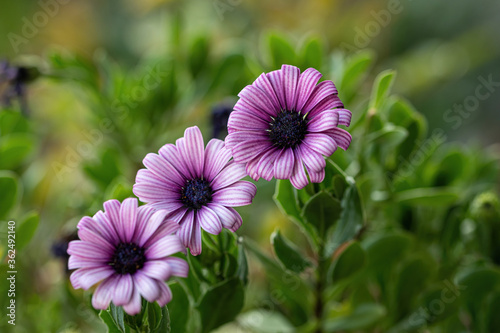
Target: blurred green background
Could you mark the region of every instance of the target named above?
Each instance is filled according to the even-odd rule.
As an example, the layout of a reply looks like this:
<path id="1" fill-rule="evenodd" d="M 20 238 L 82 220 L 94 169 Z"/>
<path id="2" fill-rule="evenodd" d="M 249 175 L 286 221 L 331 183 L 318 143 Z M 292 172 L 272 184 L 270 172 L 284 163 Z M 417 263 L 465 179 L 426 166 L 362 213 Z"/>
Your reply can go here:
<path id="1" fill-rule="evenodd" d="M 323 68 L 324 80 L 342 78 L 341 68 L 335 66 L 355 54 L 368 54 L 373 61 L 366 64 L 355 91 L 340 91 L 341 98 L 357 120 L 356 112 L 365 109 L 375 75 L 386 68 L 398 71 L 392 92 L 404 96 L 427 118 L 429 133 L 436 129 L 446 132 L 446 141 L 457 142 L 456 147 L 471 144 L 470 150 L 479 152 L 500 141 L 500 42 L 500 2 L 492 0 L 470 1 L 369 1 L 229 0 L 191 1 L 132 0 L 88 1 L 23 1 L 2 2 L 0 10 L 0 57 L 16 65 L 37 68 L 41 75 L 26 85 L 27 117 L 18 118 L 22 104 L 17 101 L 6 107 L 1 126 L 2 136 L 16 134 L 21 142 L 12 163 L 0 160 L 1 169 L 12 170 L 19 179 L 16 201 L 5 220 L 26 221 L 39 213 L 39 226 L 32 241 L 18 252 L 18 305 L 18 332 L 84 332 L 103 329 L 80 293 L 74 292 L 68 282 L 63 260 L 54 256 L 52 246 L 72 233 L 79 219 L 102 208 L 102 200 L 128 197 L 143 157 L 181 136 L 187 126 L 199 125 L 207 143 L 213 132 L 212 111 L 218 104 L 235 102 L 237 93 L 264 71 L 277 70 L 284 61 L 306 68 L 311 64 Z M 269 248 L 269 235 L 278 226 L 297 244 L 305 241 L 270 200 L 275 184 L 261 181 L 254 205 L 239 209 L 245 221 L 238 234 L 247 235 Z M 248 306 L 259 305 L 264 296 L 265 275 L 258 265 L 251 264 L 251 288 L 256 292 L 247 297 Z M 271 51 L 281 40 L 280 53 Z M 0 93 L 4 93 L 8 83 L 2 82 Z M 9 201 L 4 192 L 0 194 L 2 201 Z M 308 59 L 308 54 L 320 54 L 314 59 Z M 0 329 L 8 329 L 2 318 Z"/>

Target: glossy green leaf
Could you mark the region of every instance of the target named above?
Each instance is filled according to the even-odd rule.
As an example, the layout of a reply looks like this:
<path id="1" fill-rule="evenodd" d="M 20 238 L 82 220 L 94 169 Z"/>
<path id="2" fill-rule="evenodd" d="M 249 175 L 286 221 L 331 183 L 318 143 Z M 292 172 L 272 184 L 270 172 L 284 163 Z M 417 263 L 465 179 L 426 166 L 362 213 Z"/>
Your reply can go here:
<path id="1" fill-rule="evenodd" d="M 336 283 L 340 281 L 350 277 L 361 270 L 366 264 L 366 254 L 364 250 L 359 243 L 355 241 L 349 244 L 342 252 L 331 267 L 331 270 L 329 274 L 329 277 L 332 283 Z"/>
<path id="2" fill-rule="evenodd" d="M 153 333 L 159 333 L 166 332 L 166 333 L 170 332 L 170 319 L 168 309 L 165 307 L 161 307 L 155 302 L 151 303 L 147 303 L 147 320 L 149 331 Z"/>
<path id="3" fill-rule="evenodd" d="M 391 146 L 395 146 L 399 144 L 404 141 L 404 140 L 408 135 L 408 131 L 404 128 L 396 126 L 388 122 L 383 128 L 375 132 L 371 133 L 367 136 L 366 141 L 370 143 L 374 143 L 386 147 Z"/>
<path id="4" fill-rule="evenodd" d="M 237 263 L 238 265 L 236 275 L 242 282 L 244 286 L 246 286 L 248 282 L 248 265 L 247 258 L 243 244 L 243 240 L 241 237 L 238 241 L 238 250 Z"/>
<path id="5" fill-rule="evenodd" d="M 459 196 L 456 189 L 451 188 L 417 188 L 398 192 L 394 195 L 397 202 L 402 203 L 409 205 L 416 206 L 445 206 L 453 203 L 459 199 Z"/>
<path id="6" fill-rule="evenodd" d="M 227 279 L 235 276 L 238 268 L 238 263 L 236 257 L 231 254 L 226 252 L 223 256 L 223 277 Z"/>
<path id="7" fill-rule="evenodd" d="M 468 165 L 468 161 L 464 153 L 457 148 L 449 150 L 446 155 L 442 158 L 436 171 L 433 178 L 433 186 L 448 186 L 463 179 L 464 174 Z"/>
<path id="8" fill-rule="evenodd" d="M 382 105 L 388 97 L 395 77 L 395 71 L 391 70 L 387 70 L 378 74 L 374 82 L 370 99 L 369 108 L 376 110 L 380 109 Z"/>
<path id="9" fill-rule="evenodd" d="M 300 273 L 306 269 L 306 268 L 311 266 L 311 262 L 303 256 L 301 252 L 292 242 L 287 239 L 281 234 L 279 230 L 276 230 L 271 236 L 271 242 L 273 246 L 276 255 L 279 260 L 284 267 L 289 270 L 296 273 Z"/>
<path id="10" fill-rule="evenodd" d="M 465 299 L 470 303 L 477 304 L 481 302 L 485 296 L 491 293 L 496 287 L 500 286 L 500 270 L 488 267 L 471 267 L 462 271 L 456 276 L 455 283 L 458 287 L 458 290 L 462 292 Z"/>
<path id="11" fill-rule="evenodd" d="M 341 214 L 338 222 L 330 238 L 327 242 L 327 253 L 331 254 L 342 244 L 349 240 L 353 239 L 363 226 L 365 217 L 362 203 L 356 184 L 351 184 L 347 189 L 341 202 L 342 213 Z"/>
<path id="12" fill-rule="evenodd" d="M 347 331 L 351 331 L 367 329 L 383 319 L 386 315 L 386 309 L 382 305 L 376 304 L 361 304 L 352 310 L 352 312 L 347 315 L 332 319 L 328 319 L 325 323 L 324 327 L 326 331 L 330 332 Z"/>
<path id="13" fill-rule="evenodd" d="M 10 134 L 0 137 L 0 169 L 12 169 L 16 168 L 21 165 L 25 158 L 32 152 L 34 148 L 35 142 L 34 138 L 30 134 L 13 133 L 15 134 Z"/>
<path id="14" fill-rule="evenodd" d="M 213 79 L 212 83 L 210 85 L 209 92 L 222 85 L 223 84 L 225 85 L 233 83 L 243 69 L 245 64 L 245 59 L 243 55 L 239 54 L 233 54 L 227 56 L 220 64 L 216 69 L 214 74 L 212 75 Z"/>
<path id="15" fill-rule="evenodd" d="M 186 332 L 186 326 L 190 316 L 190 312 L 191 307 L 188 296 L 185 289 L 178 283 L 174 283 L 169 285 L 172 292 L 172 299 L 167 305 L 170 320 L 171 332 Z"/>
<path id="16" fill-rule="evenodd" d="M 108 328 L 108 333 L 114 333 L 118 332 L 122 333 L 126 333 L 130 332 L 130 331 L 124 320 L 124 312 L 122 307 L 116 307 L 112 302 L 108 310 L 101 310 L 99 315 Z"/>
<path id="17" fill-rule="evenodd" d="M 93 179 L 101 188 L 106 189 L 111 182 L 121 173 L 121 163 L 119 153 L 112 149 L 105 149 L 100 155 L 100 157 L 97 163 L 88 163 L 84 165 L 83 169 L 87 175 Z"/>
<path id="18" fill-rule="evenodd" d="M 378 271 L 382 271 L 386 269 L 396 262 L 409 249 L 412 240 L 408 235 L 397 232 L 389 232 L 387 233 L 377 234 L 362 241 L 362 245 L 366 252 L 368 261 L 367 262 L 370 268 Z"/>
<path id="19" fill-rule="evenodd" d="M 324 234 L 336 222 L 340 215 L 340 202 L 325 191 L 320 191 L 309 200 L 305 205 L 302 211 L 302 215 L 307 222 L 316 228 L 320 235 Z"/>
<path id="20" fill-rule="evenodd" d="M 357 88 L 358 85 L 361 81 L 366 75 L 374 60 L 375 56 L 373 52 L 368 50 L 363 50 L 353 55 L 347 59 L 343 73 L 342 77 L 338 83 L 338 89 L 343 92 L 344 90 L 353 91 Z"/>
<path id="21" fill-rule="evenodd" d="M 397 319 L 400 319 L 409 314 L 412 304 L 412 300 L 421 293 L 431 275 L 431 267 L 428 258 L 423 258 L 417 257 L 405 261 L 399 273 L 396 284 L 396 294 L 394 306 L 394 311 L 395 309 Z"/>
<path id="22" fill-rule="evenodd" d="M 154 333 L 168 333 L 173 332 L 171 328 L 171 320 L 168 308 L 165 306 L 161 308 L 161 312 L 162 318 L 156 330 L 152 331 Z"/>
<path id="23" fill-rule="evenodd" d="M 188 61 L 189 68 L 193 77 L 197 77 L 198 75 L 203 69 L 206 65 L 209 53 L 209 48 L 210 44 L 206 34 L 195 39 L 192 44 L 190 48 L 189 54 Z"/>
<path id="24" fill-rule="evenodd" d="M 19 199 L 19 186 L 18 180 L 15 174 L 9 171 L 0 171 L 0 193 L 2 193 L 2 200 L 0 200 L 0 219 L 8 218 L 7 219 L 13 218 L 7 215 L 17 203 Z"/>
<path id="25" fill-rule="evenodd" d="M 319 70 L 322 68 L 323 58 L 323 47 L 320 39 L 316 38 L 309 38 L 305 43 L 302 50 L 301 58 L 301 65 L 302 63 L 301 69 L 304 70 L 311 67 Z"/>
<path id="26" fill-rule="evenodd" d="M 124 331 L 123 332 L 117 324 L 116 324 L 108 310 L 101 310 L 99 314 L 99 316 L 106 326 L 107 328 L 107 332 L 110 333 L 123 333 Z"/>
<path id="27" fill-rule="evenodd" d="M 134 197 L 132 189 L 134 185 L 128 181 L 125 177 L 121 177 L 119 176 L 112 181 L 109 185 L 106 190 L 105 197 L 106 200 L 115 199 L 121 201 L 127 198 Z"/>
<path id="28" fill-rule="evenodd" d="M 313 234 L 312 227 L 310 224 L 304 222 L 304 220 L 301 215 L 301 210 L 298 203 L 297 199 L 295 196 L 295 189 L 291 184 L 289 180 L 276 180 L 276 186 L 275 193 L 273 197 L 274 201 L 281 211 L 304 230 L 311 238 Z"/>
<path id="29" fill-rule="evenodd" d="M 337 174 L 332 178 L 332 182 L 333 192 L 335 196 L 337 199 L 341 199 L 343 196 L 345 192 L 347 185 L 343 177 L 343 176 Z"/>
<path id="30" fill-rule="evenodd" d="M 280 69 L 283 64 L 288 64 L 292 65 L 296 63 L 296 53 L 294 49 L 287 39 L 284 37 L 275 33 L 272 33 L 267 36 L 267 43 L 269 50 L 270 54 L 271 66 L 274 69 Z"/>
<path id="31" fill-rule="evenodd" d="M 410 103 L 409 101 L 398 96 L 399 97 L 390 97 L 388 103 L 387 120 L 392 123 L 398 126 L 406 127 L 414 118 L 417 112 Z"/>
<path id="32" fill-rule="evenodd" d="M 233 320 L 239 313 L 242 310 L 244 301 L 244 290 L 241 281 L 236 278 L 232 278 L 212 287 L 206 291 L 197 307 L 200 312 L 202 328 L 202 332 L 208 332 L 224 324 Z"/>
<path id="33" fill-rule="evenodd" d="M 16 237 L 16 249 L 19 251 L 23 249 L 30 241 L 33 237 L 38 227 L 39 223 L 39 215 L 35 212 L 31 212 L 23 219 L 17 228 Z"/>

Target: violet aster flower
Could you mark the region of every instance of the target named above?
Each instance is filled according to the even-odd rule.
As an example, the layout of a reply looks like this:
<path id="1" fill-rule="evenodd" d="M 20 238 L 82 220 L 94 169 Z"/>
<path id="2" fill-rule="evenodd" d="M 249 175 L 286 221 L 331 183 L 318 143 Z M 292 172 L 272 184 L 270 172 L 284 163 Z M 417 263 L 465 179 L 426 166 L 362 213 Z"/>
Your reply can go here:
<path id="1" fill-rule="evenodd" d="M 155 209 L 164 209 L 170 211 L 169 219 L 173 220 L 180 224 L 180 228 L 177 233 L 185 246 L 190 248 L 191 254 L 196 255 L 201 253 L 202 244 L 201 237 L 201 228 L 212 234 L 219 234 L 223 227 L 235 232 L 242 224 L 241 216 L 232 207 L 241 206 L 250 204 L 256 193 L 256 186 L 250 182 L 240 180 L 246 176 L 245 166 L 231 161 L 231 152 L 225 147 L 222 140 L 214 139 L 210 140 L 205 149 L 202 135 L 198 127 L 194 126 L 185 130 L 184 137 L 177 140 L 176 145 L 167 144 L 160 149 L 158 154 L 149 154 L 144 158 L 143 162 L 147 169 L 142 169 L 138 171 L 133 190 L 135 195 Z"/>
<path id="2" fill-rule="evenodd" d="M 351 112 L 345 109 L 337 94 L 337 90 L 332 81 L 324 81 L 316 85 L 322 74 L 310 67 L 301 74 L 299 68 L 284 64 L 281 69 L 259 76 L 253 84 L 246 87 L 239 94 L 240 98 L 229 117 L 228 126 L 229 135 L 225 139 L 226 146 L 231 149 L 235 162 L 245 163 L 247 172 L 255 181 L 261 177 L 269 181 L 274 177 L 278 179 L 289 179 L 295 188 L 301 189 L 309 183 L 304 168 L 304 164 L 311 182 L 322 182 L 324 178 L 326 162 L 323 156 L 331 156 L 339 146 L 346 151 L 350 143 L 351 135 L 337 125 L 350 126 Z"/>
<path id="3" fill-rule="evenodd" d="M 105 212 L 99 211 L 92 217 L 83 217 L 78 224 L 78 235 L 80 239 L 69 243 L 68 252 L 69 256 L 68 269 L 78 269 L 69 277 L 75 289 L 88 289 L 95 284 L 100 282 L 92 297 L 92 306 L 97 309 L 106 309 L 111 301 L 117 306 L 122 306 L 128 314 L 133 315 L 141 312 L 141 295 L 149 302 L 157 301 L 161 307 L 171 300 L 172 294 L 169 288 L 164 282 L 172 276 L 188 277 L 188 266 L 186 261 L 177 257 L 171 257 L 172 254 L 185 250 L 178 237 L 173 234 L 179 227 L 176 223 L 165 219 L 167 211 L 157 211 L 147 206 L 138 207 L 137 198 L 124 199 L 122 204 L 116 200 L 110 200 L 104 203 Z"/>

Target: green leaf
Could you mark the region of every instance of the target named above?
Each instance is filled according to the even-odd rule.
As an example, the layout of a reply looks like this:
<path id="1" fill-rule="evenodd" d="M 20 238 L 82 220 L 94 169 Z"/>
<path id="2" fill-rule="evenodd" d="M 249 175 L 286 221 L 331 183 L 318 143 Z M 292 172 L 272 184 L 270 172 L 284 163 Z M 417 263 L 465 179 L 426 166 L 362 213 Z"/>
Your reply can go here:
<path id="1" fill-rule="evenodd" d="M 124 313 L 122 307 L 116 307 L 112 302 L 108 310 L 101 310 L 99 314 L 100 318 L 101 318 L 108 328 L 108 333 L 116 333 L 118 332 L 123 333 L 127 333 L 131 330 L 126 325 L 124 321 Z"/>
<path id="2" fill-rule="evenodd" d="M 398 126 L 406 127 L 414 118 L 414 117 L 417 112 L 410 103 L 409 101 L 398 96 L 393 96 L 389 98 L 389 102 L 387 116 L 387 120 L 392 123 Z"/>
<path id="3" fill-rule="evenodd" d="M 374 82 L 374 83 L 370 100 L 369 107 L 370 110 L 379 110 L 382 105 L 389 95 L 393 82 L 395 75 L 395 71 L 391 70 L 387 70 L 378 74 Z"/>
<path id="4" fill-rule="evenodd" d="M 500 316 L 498 316 L 498 309 L 500 309 L 500 292 L 496 291 L 491 295 L 488 304 L 489 305 L 485 308 L 489 309 L 487 317 L 488 332 L 496 332 L 500 331 Z"/>
<path id="5" fill-rule="evenodd" d="M 223 84 L 228 86 L 238 78 L 238 74 L 243 70 L 245 63 L 245 59 L 243 55 L 239 54 L 233 54 L 226 57 L 220 64 L 216 69 L 214 74 L 212 75 L 213 79 L 208 92 Z"/>
<path id="6" fill-rule="evenodd" d="M 457 147 L 448 151 L 439 163 L 439 166 L 436 171 L 433 178 L 433 186 L 446 186 L 451 184 L 456 181 L 458 182 L 462 179 L 467 167 L 468 160 L 464 153 Z"/>
<path id="7" fill-rule="evenodd" d="M 396 262 L 404 253 L 410 247 L 412 239 L 407 235 L 399 232 L 386 232 L 388 233 L 377 234 L 362 241 L 362 245 L 366 252 L 368 260 L 367 262 L 370 268 L 377 271 L 382 271 L 386 269 Z"/>
<path id="8" fill-rule="evenodd" d="M 107 310 L 101 310 L 99 314 L 99 316 L 104 323 L 107 327 L 107 332 L 110 333 L 122 333 L 125 331 L 120 330 L 120 329 L 114 321 L 109 311 Z"/>
<path id="9" fill-rule="evenodd" d="M 361 81 L 367 74 L 367 72 L 374 60 L 375 56 L 373 52 L 368 50 L 364 50 L 355 54 L 348 58 L 346 62 L 345 69 L 341 78 L 338 83 L 338 90 L 341 91 L 346 90 L 351 91 L 355 91 L 358 85 Z"/>
<path id="10" fill-rule="evenodd" d="M 390 123 L 386 123 L 383 128 L 375 132 L 369 134 L 366 139 L 368 143 L 374 143 L 386 147 L 390 147 L 395 146 L 399 144 L 404 141 L 404 140 L 408 135 L 408 131 L 404 128 L 396 126 Z"/>
<path id="11" fill-rule="evenodd" d="M 38 227 L 39 223 L 39 215 L 35 212 L 31 212 L 24 218 L 17 228 L 16 237 L 16 249 L 19 251 L 23 249 L 30 241 L 34 235 Z"/>
<path id="12" fill-rule="evenodd" d="M 18 180 L 15 174 L 9 171 L 0 171 L 0 193 L 2 194 L 2 198 L 0 201 L 0 220 L 5 218 L 10 219 L 8 215 L 12 209 L 17 203 L 19 199 L 19 186 Z"/>
<path id="13" fill-rule="evenodd" d="M 338 199 L 342 198 L 345 192 L 347 185 L 346 187 L 346 182 L 343 176 L 338 174 L 333 176 L 332 181 L 332 185 L 334 194 L 336 197 Z M 328 163 L 329 166 L 332 163 Z"/>
<path id="14" fill-rule="evenodd" d="M 202 332 L 208 332 L 220 326 L 233 320 L 239 313 L 242 310 L 244 302 L 244 290 L 241 281 L 236 278 L 232 278 L 212 287 L 206 291 L 197 307 L 200 312 L 202 328 Z"/>
<path id="15" fill-rule="evenodd" d="M 348 278 L 361 270 L 366 264 L 366 254 L 364 250 L 358 242 L 354 241 L 346 247 L 331 267 L 330 278 L 333 283 L 337 283 L 342 280 Z"/>
<path id="16" fill-rule="evenodd" d="M 120 156 L 118 152 L 110 148 L 103 150 L 100 155 L 99 162 L 94 164 L 87 163 L 83 168 L 87 175 L 93 179 L 101 188 L 106 189 L 111 182 L 120 174 L 121 166 Z"/>
<path id="17" fill-rule="evenodd" d="M 238 268 L 238 263 L 236 257 L 231 254 L 226 252 L 223 256 L 223 277 L 227 279 L 235 276 Z"/>
<path id="18" fill-rule="evenodd" d="M 126 332 L 126 328 L 124 320 L 124 312 L 122 307 L 118 307 L 111 303 L 109 309 L 111 316 L 119 329 L 123 332 Z"/>
<path id="19" fill-rule="evenodd" d="M 28 128 L 28 123 L 27 121 L 20 112 L 8 110 L 0 111 L 0 135 L 1 137 L 5 136 L 10 133 L 27 132 Z"/>
<path id="20" fill-rule="evenodd" d="M 411 309 L 414 298 L 420 294 L 424 288 L 431 274 L 431 268 L 428 258 L 415 257 L 405 261 L 400 271 L 397 279 L 395 301 L 394 305 L 395 315 L 398 320 L 409 314 Z"/>
<path id="21" fill-rule="evenodd" d="M 296 332 L 295 328 L 281 313 L 277 312 L 273 312 L 262 309 L 249 311 L 244 313 L 238 317 L 238 322 L 243 327 L 251 332 L 268 333 L 291 333 Z"/>
<path id="22" fill-rule="evenodd" d="M 362 304 L 356 307 L 352 312 L 345 316 L 327 320 L 324 325 L 324 329 L 329 332 L 331 332 L 361 330 L 366 329 L 374 325 L 386 316 L 386 309 L 382 306 L 378 304 Z"/>
<path id="23" fill-rule="evenodd" d="M 245 287 L 248 283 L 248 266 L 247 259 L 244 246 L 243 243 L 242 238 L 240 238 L 237 245 L 238 249 L 238 253 L 237 260 L 238 266 L 237 270 L 236 275 L 242 282 Z"/>
<path id="24" fill-rule="evenodd" d="M 161 307 L 155 302 L 151 303 L 147 303 L 147 321 L 149 329 L 152 332 L 156 332 L 163 320 L 163 312 Z M 167 321 L 168 323 L 168 319 L 167 317 Z"/>
<path id="25" fill-rule="evenodd" d="M 260 249 L 260 247 L 249 239 L 245 239 L 245 247 L 261 264 L 266 273 L 267 278 L 271 282 L 271 286 L 280 296 L 283 307 L 287 309 L 285 314 L 290 321 L 295 325 L 301 325 L 307 322 L 308 318 L 307 310 L 311 308 L 312 304 L 312 291 L 309 285 L 307 285 L 303 279 L 299 278 L 296 274 L 292 274 L 284 270 L 280 264 L 271 258 Z"/>
<path id="26" fill-rule="evenodd" d="M 206 65 L 209 53 L 209 47 L 210 43 L 206 35 L 202 35 L 194 40 L 192 45 L 191 45 L 189 54 L 188 61 L 189 68 L 193 77 L 197 77 L 198 75 L 203 69 Z"/>
<path id="27" fill-rule="evenodd" d="M 299 226 L 306 234 L 306 235 L 312 239 L 314 239 L 314 233 L 313 229 L 311 225 L 305 222 L 301 215 L 301 210 L 299 206 L 298 202 L 295 196 L 295 188 L 291 184 L 289 180 L 276 180 L 276 186 L 275 193 L 273 197 L 274 200 L 279 209 L 289 218 Z"/>
<path id="28" fill-rule="evenodd" d="M 299 207 L 293 191 L 294 191 L 293 187 L 289 181 L 285 180 L 277 180 L 275 193 L 273 198 L 275 202 L 282 212 L 289 217 L 297 222 L 302 220 Z"/>
<path id="29" fill-rule="evenodd" d="M 168 333 L 173 332 L 171 328 L 171 323 L 170 316 L 168 308 L 165 306 L 161 308 L 161 312 L 162 318 L 157 328 L 153 333 Z"/>
<path id="30" fill-rule="evenodd" d="M 340 202 L 325 191 L 320 191 L 309 200 L 305 205 L 302 211 L 302 215 L 306 221 L 317 229 L 320 235 L 324 235 L 331 226 L 336 222 L 340 215 Z"/>
<path id="31" fill-rule="evenodd" d="M 21 165 L 24 160 L 33 150 L 35 143 L 34 137 L 28 134 L 15 133 L 2 136 L 0 139 L 0 169 L 12 169 L 16 168 Z"/>
<path id="32" fill-rule="evenodd" d="M 169 284 L 172 293 L 172 300 L 167 304 L 169 316 L 169 318 L 174 319 L 170 321 L 171 332 L 186 332 L 186 325 L 189 319 L 190 315 L 190 311 L 191 307 L 189 299 L 186 291 L 181 284 L 177 283 Z"/>
<path id="33" fill-rule="evenodd" d="M 350 184 L 341 201 L 342 212 L 338 223 L 331 237 L 327 242 L 327 246 L 326 253 L 329 254 L 333 253 L 340 245 L 354 238 L 364 225 L 364 212 L 360 196 L 356 184 Z"/>
<path id="34" fill-rule="evenodd" d="M 276 255 L 279 260 L 284 267 L 289 270 L 296 273 L 300 273 L 306 269 L 306 268 L 311 266 L 311 262 L 305 258 L 297 247 L 283 236 L 281 234 L 277 229 L 271 236 L 271 241 Z"/>
<path id="35" fill-rule="evenodd" d="M 449 205 L 460 199 L 456 189 L 445 187 L 440 188 L 418 188 L 396 192 L 395 197 L 396 201 L 400 203 L 415 206 L 444 206 Z"/>
<path id="36" fill-rule="evenodd" d="M 469 302 L 477 305 L 481 303 L 484 297 L 491 293 L 496 287 L 500 285 L 500 270 L 488 267 L 472 267 L 466 269 L 458 274 L 456 275 L 455 284 L 459 286 L 459 290 L 462 291 L 464 298 Z"/>
<path id="37" fill-rule="evenodd" d="M 303 48 L 301 57 L 302 59 L 301 63 L 302 63 L 301 69 L 304 70 L 311 67 L 320 70 L 322 66 L 323 60 L 323 47 L 320 38 L 309 38 L 306 42 Z"/>
<path id="38" fill-rule="evenodd" d="M 296 54 L 294 49 L 285 37 L 282 36 L 275 33 L 270 33 L 267 38 L 267 42 L 269 49 L 272 69 L 280 69 L 283 64 L 288 64 L 292 65 L 296 63 Z"/>
<path id="39" fill-rule="evenodd" d="M 127 198 L 134 197 L 132 189 L 133 187 L 131 183 L 124 177 L 118 176 L 110 183 L 106 190 L 105 200 L 115 199 L 121 201 Z"/>

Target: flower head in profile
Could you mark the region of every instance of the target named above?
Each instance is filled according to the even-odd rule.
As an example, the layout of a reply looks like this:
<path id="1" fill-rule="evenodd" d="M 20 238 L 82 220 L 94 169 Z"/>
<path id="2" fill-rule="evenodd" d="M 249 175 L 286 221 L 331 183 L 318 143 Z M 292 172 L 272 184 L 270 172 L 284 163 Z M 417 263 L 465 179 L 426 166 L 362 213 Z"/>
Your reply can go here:
<path id="1" fill-rule="evenodd" d="M 343 108 L 343 104 L 337 95 L 337 89 L 331 80 L 316 84 L 322 76 L 316 69 L 309 68 L 301 74 L 299 68 L 284 64 L 281 69 L 259 76 L 253 84 L 246 87 L 239 94 L 240 98 L 229 117 L 228 126 L 228 135 L 225 140 L 226 146 L 231 149 L 235 162 L 246 164 L 246 171 L 255 181 L 261 177 L 267 180 L 276 179 L 289 179 L 295 188 L 301 189 L 309 183 L 304 169 L 304 165 L 311 182 L 322 182 L 324 178 L 326 162 L 323 156 L 330 156 L 335 152 L 338 146 L 345 150 L 350 146 L 351 136 L 347 131 L 338 127 L 338 125 L 350 126 L 351 112 Z"/>
<path id="2" fill-rule="evenodd" d="M 106 309 L 111 301 L 117 306 L 121 306 L 130 316 L 141 312 L 141 295 L 149 302 L 157 301 L 162 307 L 172 299 L 171 289 L 164 282 L 172 276 L 187 277 L 189 267 L 184 259 L 170 256 L 185 249 L 177 236 L 173 234 L 178 228 L 177 223 L 165 219 L 167 211 L 156 211 L 150 207 L 144 206 L 138 207 L 138 199 L 128 198 L 121 203 L 116 200 L 110 200 L 104 203 L 104 212 L 99 211 L 92 217 L 83 217 L 78 224 L 78 235 L 80 239 L 70 242 L 68 248 L 69 259 L 68 268 L 75 269 L 70 278 L 72 284 L 75 289 L 83 288 L 85 290 L 100 282 L 93 295 L 92 304 L 95 309 Z"/>
<path id="3" fill-rule="evenodd" d="M 144 158 L 143 162 L 147 169 L 142 169 L 138 171 L 133 189 L 134 194 L 142 201 L 157 209 L 167 210 L 171 212 L 168 218 L 180 224 L 180 228 L 177 234 L 185 246 L 190 248 L 191 254 L 196 255 L 201 253 L 202 246 L 201 235 L 201 229 L 213 234 L 219 234 L 223 227 L 235 232 L 242 224 L 241 216 L 231 207 L 247 205 L 251 203 L 256 193 L 256 186 L 250 182 L 241 180 L 246 174 L 245 165 L 233 163 L 231 153 L 224 145 L 223 141 L 216 139 L 210 140 L 205 148 L 203 138 L 197 126 L 185 129 L 184 137 L 177 140 L 175 145 L 167 144 L 160 149 L 158 154 L 149 154 Z"/>

